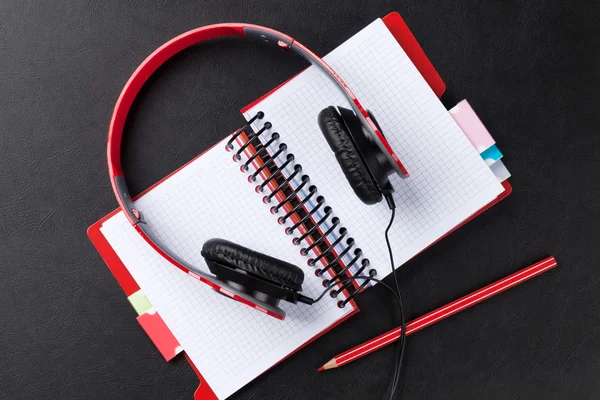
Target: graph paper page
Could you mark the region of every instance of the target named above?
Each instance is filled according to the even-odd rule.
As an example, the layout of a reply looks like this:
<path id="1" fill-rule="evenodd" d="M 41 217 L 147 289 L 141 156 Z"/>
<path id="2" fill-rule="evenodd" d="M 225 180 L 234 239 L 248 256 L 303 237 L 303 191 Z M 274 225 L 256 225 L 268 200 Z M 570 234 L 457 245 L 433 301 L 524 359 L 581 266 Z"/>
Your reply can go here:
<path id="1" fill-rule="evenodd" d="M 313 305 L 281 303 L 287 314 L 285 321 L 281 321 L 220 295 L 208 286 L 190 277 L 163 259 L 134 231 L 122 213 L 118 213 L 103 224 L 101 231 L 200 372 L 220 399 L 226 398 L 353 310 L 351 306 L 339 309 L 335 300 L 328 297 Z M 323 290 L 321 278 L 315 277 L 313 269 L 306 266 L 306 258 L 301 256 L 265 204 L 231 158 L 231 153 L 225 151 L 225 140 L 150 191 L 135 202 L 151 229 L 161 241 L 183 259 L 208 271 L 200 252 L 204 241 L 214 237 L 223 238 L 302 267 L 305 271 L 304 294 L 314 298 Z"/>
<path id="2" fill-rule="evenodd" d="M 373 112 L 384 134 L 410 173 L 410 178 L 391 177 L 397 209 L 396 219 L 390 234 L 396 265 L 401 265 L 441 237 L 498 196 L 503 188 L 381 20 L 377 20 L 330 53 L 325 59 L 342 77 L 352 89 L 365 107 Z M 264 120 L 272 123 L 272 131 L 277 131 L 306 173 L 346 228 L 381 277 L 391 272 L 383 232 L 389 221 L 390 213 L 385 201 L 371 206 L 364 205 L 353 192 L 317 124 L 317 115 L 325 106 L 336 105 L 350 108 L 343 96 L 329 80 L 314 67 L 310 67 L 243 114 L 248 120 L 259 111 L 265 112 Z M 262 126 L 262 121 L 253 127 Z"/>

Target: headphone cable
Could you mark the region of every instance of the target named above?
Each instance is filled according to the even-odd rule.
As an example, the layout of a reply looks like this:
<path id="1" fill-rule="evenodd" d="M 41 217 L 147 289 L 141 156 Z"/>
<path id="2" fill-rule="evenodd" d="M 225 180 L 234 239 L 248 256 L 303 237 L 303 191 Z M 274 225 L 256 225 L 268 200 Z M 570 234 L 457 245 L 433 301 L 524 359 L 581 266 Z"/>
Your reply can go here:
<path id="1" fill-rule="evenodd" d="M 373 277 L 357 276 L 345 279 L 337 280 L 329 283 L 326 288 L 316 299 L 312 300 L 307 304 L 312 304 L 321 300 L 329 291 L 333 287 L 339 284 L 343 284 L 351 281 L 362 280 L 371 280 L 382 285 L 387 289 L 392 292 L 399 306 L 401 321 L 401 334 L 399 342 L 396 347 L 395 363 L 395 367 L 389 400 L 393 400 L 395 394 L 397 390 L 403 363 L 405 349 L 406 331 L 406 327 L 405 316 L 399 283 L 395 274 L 396 270 L 394 262 L 393 253 L 389 238 L 389 231 L 393 224 L 395 217 L 395 205 L 391 196 L 386 196 L 386 200 L 390 206 L 391 214 L 390 221 L 385 231 L 385 238 L 389 254 L 391 268 L 396 290 L 382 281 Z"/>
<path id="2" fill-rule="evenodd" d="M 385 231 L 385 237 L 389 255 L 391 268 L 396 290 L 396 293 L 399 305 L 401 317 L 401 334 L 399 342 L 396 347 L 396 357 L 394 377 L 390 395 L 390 400 L 392 400 L 396 392 L 399 381 L 402 368 L 405 350 L 406 328 L 405 316 L 399 283 L 396 274 L 396 270 L 391 246 L 389 238 L 389 231 L 393 224 L 395 216 L 395 205 L 393 201 L 386 198 L 391 210 L 391 216 L 390 221 Z"/>

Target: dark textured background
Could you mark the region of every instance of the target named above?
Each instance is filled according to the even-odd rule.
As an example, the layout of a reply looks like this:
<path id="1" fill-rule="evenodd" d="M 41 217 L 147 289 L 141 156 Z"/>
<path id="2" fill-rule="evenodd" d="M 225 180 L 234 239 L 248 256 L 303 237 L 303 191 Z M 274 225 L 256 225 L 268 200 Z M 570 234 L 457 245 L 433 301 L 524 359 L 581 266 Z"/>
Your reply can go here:
<path id="1" fill-rule="evenodd" d="M 600 328 L 599 217 L 600 179 L 599 10 L 597 1 L 440 1 L 228 1 L 1 1 L 0 7 L 0 398 L 191 398 L 198 381 L 183 358 L 166 364 L 135 320 L 135 314 L 118 285 L 86 237 L 86 227 L 116 207 L 107 176 L 105 153 L 107 125 L 117 96 L 132 71 L 154 48 L 183 31 L 205 24 L 226 21 L 256 22 L 285 31 L 323 55 L 377 17 L 399 10 L 446 82 L 451 99 L 468 98 L 497 140 L 513 177 L 514 192 L 509 198 L 404 266 L 399 274 L 409 318 L 417 316 L 551 254 L 557 257 L 560 268 L 409 338 L 401 399 L 596 399 L 600 397 Z M 132 116 L 124 153 L 134 192 L 138 192 L 188 160 L 243 122 L 238 109 L 298 71 L 304 64 L 287 54 L 233 40 L 207 44 L 188 50 L 164 67 L 147 87 Z M 316 368 L 333 355 L 394 326 L 393 303 L 383 288 L 371 289 L 359 298 L 361 313 L 241 390 L 233 399 L 380 399 L 393 371 L 391 347 L 334 372 L 316 373 Z"/>

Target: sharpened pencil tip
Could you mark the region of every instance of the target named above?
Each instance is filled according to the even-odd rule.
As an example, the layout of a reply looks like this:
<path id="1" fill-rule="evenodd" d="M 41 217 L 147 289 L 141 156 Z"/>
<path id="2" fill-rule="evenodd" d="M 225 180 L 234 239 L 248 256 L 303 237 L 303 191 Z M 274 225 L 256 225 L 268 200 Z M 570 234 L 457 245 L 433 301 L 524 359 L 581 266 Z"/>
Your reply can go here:
<path id="1" fill-rule="evenodd" d="M 338 367 L 337 363 L 335 358 L 333 358 L 317 370 L 320 371 L 336 368 Z"/>

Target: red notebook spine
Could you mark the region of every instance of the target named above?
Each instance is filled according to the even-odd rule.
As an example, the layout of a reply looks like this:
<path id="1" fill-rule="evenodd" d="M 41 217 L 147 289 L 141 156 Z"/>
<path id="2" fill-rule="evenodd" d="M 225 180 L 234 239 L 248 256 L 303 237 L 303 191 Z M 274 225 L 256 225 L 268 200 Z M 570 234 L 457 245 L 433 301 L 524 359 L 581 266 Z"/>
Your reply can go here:
<path id="1" fill-rule="evenodd" d="M 294 162 L 294 157 L 287 153 L 287 145 L 279 140 L 279 134 L 275 132 L 261 143 L 261 135 L 272 126 L 267 120 L 258 132 L 252 132 L 248 123 L 231 138 L 227 146 L 228 150 L 234 152 L 233 160 L 239 163 L 241 172 L 248 173 L 248 181 L 256 186 L 256 193 L 265 193 L 262 201 L 272 205 L 271 213 L 275 215 L 278 223 L 284 225 L 289 219 L 291 225 L 281 231 L 290 236 L 290 241 L 295 245 L 306 244 L 299 250 L 302 255 L 307 257 L 307 264 L 315 268 L 315 274 L 323 279 L 324 286 L 330 285 L 336 292 L 335 298 L 343 292 L 348 299 L 337 303 L 342 308 L 350 303 L 352 307 L 357 308 L 345 285 L 334 285 L 340 275 L 331 267 L 353 248 L 353 244 L 338 254 L 334 249 L 336 243 L 329 244 L 325 249 L 318 245 L 324 241 L 325 235 L 315 237 L 314 234 L 321 223 L 331 222 L 331 208 L 323 207 L 324 199 L 318 195 L 317 188 L 310 184 L 310 178 L 302 173 L 302 168 Z M 320 210 L 326 214 L 317 222 L 311 217 Z M 302 189 L 309 191 L 305 198 L 297 197 Z M 309 200 L 315 201 L 317 205 L 310 209 L 306 206 Z M 251 121 L 263 118 L 264 114 L 258 113 Z M 331 232 L 338 227 L 339 220 L 327 231 Z M 359 253 L 355 258 L 356 262 L 360 257 Z M 275 161 L 282 157 L 285 161 Z M 312 225 L 307 225 L 308 221 L 313 221 Z M 285 173 L 286 168 L 292 172 Z M 296 187 L 292 186 L 295 181 Z M 237 148 L 232 144 L 236 143 Z"/>

